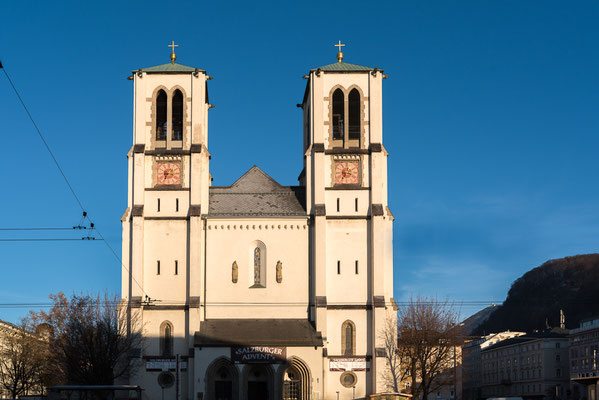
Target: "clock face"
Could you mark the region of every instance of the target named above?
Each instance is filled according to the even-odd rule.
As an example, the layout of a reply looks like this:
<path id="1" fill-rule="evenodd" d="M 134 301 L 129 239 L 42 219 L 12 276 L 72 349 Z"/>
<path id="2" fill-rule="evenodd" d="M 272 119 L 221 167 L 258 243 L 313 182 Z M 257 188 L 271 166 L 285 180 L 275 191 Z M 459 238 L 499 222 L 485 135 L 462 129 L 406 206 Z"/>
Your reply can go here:
<path id="1" fill-rule="evenodd" d="M 359 184 L 359 161 L 337 161 L 335 164 L 335 184 Z"/>
<path id="2" fill-rule="evenodd" d="M 165 162 L 163 163 L 158 163 L 157 168 L 157 184 L 164 185 L 173 185 L 180 184 L 180 163 Z"/>

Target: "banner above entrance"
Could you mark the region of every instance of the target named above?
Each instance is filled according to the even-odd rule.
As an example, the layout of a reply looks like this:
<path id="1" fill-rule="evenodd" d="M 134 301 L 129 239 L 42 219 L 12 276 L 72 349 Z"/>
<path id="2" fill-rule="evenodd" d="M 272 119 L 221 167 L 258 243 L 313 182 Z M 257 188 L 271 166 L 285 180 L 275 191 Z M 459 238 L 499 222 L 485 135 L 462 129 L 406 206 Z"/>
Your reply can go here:
<path id="1" fill-rule="evenodd" d="M 231 347 L 231 359 L 234 363 L 239 364 L 265 363 L 267 364 L 286 363 L 286 347 L 256 346 L 251 347 Z"/>

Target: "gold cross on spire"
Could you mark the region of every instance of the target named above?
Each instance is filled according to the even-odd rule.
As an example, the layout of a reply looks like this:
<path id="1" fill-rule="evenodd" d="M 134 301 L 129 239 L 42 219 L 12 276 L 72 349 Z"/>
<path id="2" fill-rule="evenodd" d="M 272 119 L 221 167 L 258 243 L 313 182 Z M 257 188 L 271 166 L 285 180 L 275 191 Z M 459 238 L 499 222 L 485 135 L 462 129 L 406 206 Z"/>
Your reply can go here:
<path id="1" fill-rule="evenodd" d="M 170 56 L 171 61 L 173 64 L 176 60 L 175 47 L 179 47 L 179 45 L 175 45 L 175 43 L 176 42 L 172 41 L 172 44 L 167 46 L 172 48 L 172 52 Z"/>
<path id="2" fill-rule="evenodd" d="M 337 44 L 333 46 L 338 47 L 338 51 L 339 49 L 337 56 L 338 62 L 341 63 L 343 58 L 343 54 L 340 48 L 345 46 L 345 44 L 342 44 L 340 40 L 339 40 L 338 44 Z"/>

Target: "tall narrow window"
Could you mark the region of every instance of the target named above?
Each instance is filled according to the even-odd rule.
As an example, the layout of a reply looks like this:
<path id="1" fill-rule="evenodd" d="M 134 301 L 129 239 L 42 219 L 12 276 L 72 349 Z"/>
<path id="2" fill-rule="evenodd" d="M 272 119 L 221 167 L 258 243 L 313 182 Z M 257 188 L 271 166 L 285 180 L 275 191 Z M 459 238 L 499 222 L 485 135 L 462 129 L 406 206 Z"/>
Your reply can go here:
<path id="1" fill-rule="evenodd" d="M 180 90 L 176 90 L 174 93 L 172 103 L 172 125 L 173 129 L 172 134 L 172 141 L 178 141 L 182 140 L 183 132 L 183 96 Z"/>
<path id="2" fill-rule="evenodd" d="M 358 89 L 353 89 L 350 93 L 348 97 L 349 106 L 348 109 L 349 117 L 348 132 L 348 136 L 350 140 L 360 139 L 361 128 L 360 107 L 360 95 Z"/>
<path id="3" fill-rule="evenodd" d="M 157 275 L 160 275 L 160 262 L 158 259 L 157 264 Z"/>
<path id="4" fill-rule="evenodd" d="M 333 94 L 332 99 L 333 107 L 332 107 L 333 139 L 336 140 L 342 140 L 344 136 L 344 129 L 345 131 L 344 123 L 345 119 L 344 100 L 344 95 L 342 89 L 337 89 Z"/>
<path id="5" fill-rule="evenodd" d="M 160 204 L 161 206 L 160 201 L 160 200 L 158 197 L 157 202 L 157 212 L 160 212 Z"/>
<path id="6" fill-rule="evenodd" d="M 166 93 L 161 89 L 158 93 L 156 101 L 156 140 L 162 141 L 166 140 L 167 128 L 167 97 Z"/>
<path id="7" fill-rule="evenodd" d="M 254 248 L 254 285 L 261 285 L 261 251 L 259 247 Z"/>
<path id="8" fill-rule="evenodd" d="M 355 198 L 355 210 L 357 213 L 358 209 L 358 198 Z"/>
<path id="9" fill-rule="evenodd" d="M 359 269 L 358 268 L 358 260 L 356 260 L 355 263 L 355 274 L 358 274 Z"/>
<path id="10" fill-rule="evenodd" d="M 179 210 L 179 200 L 177 197 L 176 202 L 176 212 L 180 211 Z"/>
<path id="11" fill-rule="evenodd" d="M 175 267 L 174 274 L 177 275 L 178 275 L 178 262 L 179 261 L 175 260 Z"/>
<path id="12" fill-rule="evenodd" d="M 337 198 L 337 212 L 341 211 L 340 210 L 340 198 Z"/>
<path id="13" fill-rule="evenodd" d="M 337 262 L 337 274 L 340 274 L 341 270 L 341 267 L 339 259 Z"/>
<path id="14" fill-rule="evenodd" d="M 355 326 L 352 321 L 346 320 L 342 325 L 341 331 L 342 341 L 341 340 L 342 348 L 342 355 L 355 355 Z"/>
<path id="15" fill-rule="evenodd" d="M 160 352 L 161 356 L 169 357 L 173 355 L 173 328 L 170 322 L 165 321 L 161 324 L 160 331 Z"/>

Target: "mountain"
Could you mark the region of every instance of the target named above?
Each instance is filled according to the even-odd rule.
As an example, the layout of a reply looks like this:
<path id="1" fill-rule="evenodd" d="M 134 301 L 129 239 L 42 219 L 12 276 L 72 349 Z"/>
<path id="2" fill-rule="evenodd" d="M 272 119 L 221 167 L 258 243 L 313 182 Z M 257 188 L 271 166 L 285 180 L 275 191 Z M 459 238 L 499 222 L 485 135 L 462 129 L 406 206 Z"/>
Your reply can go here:
<path id="1" fill-rule="evenodd" d="M 493 305 L 485 308 L 472 315 L 466 319 L 462 322 L 460 324 L 465 335 L 471 335 L 479 326 L 487 321 L 490 316 L 499 306 Z"/>
<path id="2" fill-rule="evenodd" d="M 526 273 L 512 284 L 507 297 L 502 306 L 496 307 L 487 320 L 483 322 L 474 330 L 473 334 L 482 334 L 507 330 L 531 332 L 544 329 L 548 326 L 553 327 L 559 326 L 560 310 L 564 311 L 566 329 L 578 328 L 580 320 L 599 315 L 599 254 L 585 254 L 548 261 Z"/>

